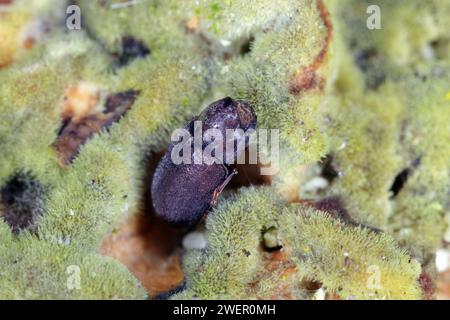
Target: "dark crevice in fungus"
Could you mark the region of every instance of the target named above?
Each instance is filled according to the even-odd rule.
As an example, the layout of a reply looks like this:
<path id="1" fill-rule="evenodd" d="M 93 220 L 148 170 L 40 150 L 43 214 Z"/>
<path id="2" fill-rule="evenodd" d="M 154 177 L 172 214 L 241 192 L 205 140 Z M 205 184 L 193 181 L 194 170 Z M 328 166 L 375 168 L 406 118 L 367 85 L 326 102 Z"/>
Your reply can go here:
<path id="1" fill-rule="evenodd" d="M 450 39 L 442 37 L 440 38 L 434 39 L 434 40 L 430 42 L 430 46 L 433 50 L 434 55 L 436 59 L 441 60 L 448 58 L 448 49 L 450 46 Z"/>
<path id="2" fill-rule="evenodd" d="M 20 172 L 11 177 L 0 190 L 0 216 L 11 228 L 14 233 L 17 234 L 24 230 L 35 231 L 36 226 L 38 219 L 43 213 L 45 188 L 35 179 L 31 173 Z"/>
<path id="3" fill-rule="evenodd" d="M 325 212 L 334 218 L 342 221 L 347 223 L 352 221 L 352 220 L 339 197 L 330 197 L 317 200 L 305 200 L 302 202 L 318 210 Z"/>
<path id="4" fill-rule="evenodd" d="M 112 125 L 120 120 L 131 108 L 139 93 L 140 92 L 133 90 L 114 94 L 110 94 L 107 98 L 103 111 L 101 112 L 90 114 L 80 119 L 64 119 L 63 123 L 58 133 L 54 146 L 59 156 L 61 163 L 66 165 L 71 163 L 78 153 L 80 146 L 84 144 L 92 135 L 110 127 Z"/>
<path id="5" fill-rule="evenodd" d="M 404 186 L 413 170 L 420 165 L 420 157 L 417 158 L 411 162 L 411 166 L 400 171 L 396 176 L 390 189 L 391 193 L 391 199 L 395 198 L 397 196 Z"/>
<path id="6" fill-rule="evenodd" d="M 360 51 L 356 54 L 355 59 L 357 65 L 360 69 L 361 71 L 366 72 L 367 72 L 370 67 L 370 62 L 377 56 L 377 52 L 376 49 L 372 48 L 367 48 L 369 49 L 364 49 Z"/>
<path id="7" fill-rule="evenodd" d="M 261 175 L 261 166 L 254 164 L 240 164 L 233 166 L 237 171 L 236 175 L 230 182 L 227 189 L 230 190 L 236 190 L 242 187 L 270 185 L 270 181 L 269 176 Z"/>
<path id="8" fill-rule="evenodd" d="M 243 56 L 248 54 L 251 52 L 253 43 L 255 41 L 255 37 L 254 36 L 250 36 L 241 46 L 240 51 L 240 55 Z"/>
<path id="9" fill-rule="evenodd" d="M 301 287 L 309 291 L 314 292 L 322 288 L 323 284 L 320 282 L 314 279 L 303 278 L 301 282 Z"/>
<path id="10" fill-rule="evenodd" d="M 107 114 L 113 113 L 112 117 L 113 121 L 117 121 L 121 117 L 129 110 L 140 92 L 135 90 L 130 90 L 114 94 L 110 94 L 107 99 L 105 105 L 105 109 L 102 113 Z"/>
<path id="11" fill-rule="evenodd" d="M 227 187 L 228 190 L 236 190 L 242 187 L 256 186 L 269 185 L 271 184 L 271 177 L 266 175 L 261 174 L 262 164 L 250 164 L 250 153 L 247 147 L 244 152 L 245 152 L 245 163 L 241 164 L 236 164 L 232 165 L 232 169 L 236 169 L 237 173 L 233 179 L 230 182 Z"/>
<path id="12" fill-rule="evenodd" d="M 397 174 L 391 187 L 390 190 L 392 193 L 391 198 L 393 198 L 397 196 L 400 191 L 403 187 L 407 180 L 409 175 L 410 175 L 411 170 L 410 168 L 406 168 L 399 173 Z"/>
<path id="13" fill-rule="evenodd" d="M 330 184 L 340 175 L 334 166 L 333 161 L 333 156 L 329 154 L 320 162 L 322 168 L 321 175 L 324 179 L 325 178 Z"/>
<path id="14" fill-rule="evenodd" d="M 125 66 L 134 60 L 138 58 L 144 58 L 152 52 L 143 41 L 135 38 L 131 36 L 125 36 L 122 38 L 121 51 L 118 55 L 118 62 L 119 66 Z"/>

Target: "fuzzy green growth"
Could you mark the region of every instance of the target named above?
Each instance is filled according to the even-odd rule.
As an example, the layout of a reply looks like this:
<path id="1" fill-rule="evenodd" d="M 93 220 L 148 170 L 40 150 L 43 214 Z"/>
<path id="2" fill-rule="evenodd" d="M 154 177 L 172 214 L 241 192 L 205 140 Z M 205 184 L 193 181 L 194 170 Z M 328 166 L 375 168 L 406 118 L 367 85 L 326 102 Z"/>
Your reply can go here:
<path id="1" fill-rule="evenodd" d="M 64 35 L 55 33 L 44 43 L 0 74 L 2 81 L 0 107 L 0 143 L 3 150 L 10 150 L 1 154 L 0 182 L 2 186 L 18 172 L 29 172 L 45 190 L 39 199 L 44 204 L 36 208 L 42 211 L 32 224 L 37 237 L 27 236 L 26 244 L 22 240 L 22 233 L 16 238 L 11 238 L 12 245 L 2 246 L 0 255 L 16 257 L 24 245 L 36 253 L 20 256 L 21 270 L 14 266 L 12 258 L 2 258 L 5 286 L 0 296 L 18 298 L 144 298 L 144 293 L 130 273 L 116 262 L 97 256 L 103 238 L 138 207 L 143 186 L 144 160 L 148 153 L 161 151 L 170 139 L 169 132 L 183 125 L 190 115 L 197 113 L 207 91 L 208 77 L 203 76 L 206 70 L 205 58 L 192 49 L 161 55 L 155 54 L 118 69 L 114 59 L 82 31 Z M 72 164 L 63 168 L 58 163 L 57 155 L 53 148 L 61 122 L 61 105 L 66 89 L 81 82 L 90 83 L 103 95 L 132 89 L 141 92 L 126 117 L 105 131 L 93 135 L 83 146 Z M 67 292 L 65 285 L 66 265 L 78 265 L 85 274 L 98 273 L 96 279 L 86 275 L 84 290 Z M 2 226 L 2 237 L 10 239 L 9 231 Z M 23 276 L 34 266 L 32 279 Z M 21 213 L 14 208 L 7 213 L 13 216 Z M 21 277 L 31 281 L 14 283 Z M 43 277 L 38 281 L 39 273 Z M 29 287 L 25 293 L 25 284 Z"/>
<path id="2" fill-rule="evenodd" d="M 252 280 L 256 272 L 260 271 L 262 266 L 261 262 L 262 254 L 260 247 L 261 236 L 264 226 L 273 220 L 273 215 L 278 209 L 277 200 L 268 188 L 259 191 L 249 190 L 245 197 L 238 198 L 234 201 L 228 201 L 217 208 L 207 219 L 207 229 L 208 247 L 203 251 L 189 253 L 186 259 L 187 286 L 191 296 L 213 299 L 224 298 L 245 298 L 248 285 Z M 183 296 L 189 294 L 183 292 Z"/>
<path id="3" fill-rule="evenodd" d="M 366 26 L 368 1 L 311 1 L 307 0 L 245 1 L 137 1 L 124 8 L 117 1 L 79 0 L 85 30 L 63 33 L 56 28 L 59 15 L 50 8 L 60 8 L 64 2 L 50 0 L 37 2 L 15 1 L 9 9 L 17 20 L 50 15 L 45 21 L 51 25 L 50 33 L 29 52 L 18 55 L 9 67 L 0 70 L 0 190 L 20 172 L 29 174 L 41 189 L 31 194 L 32 203 L 16 201 L 22 197 L 15 195 L 16 206 L 0 204 L 0 298 L 141 298 L 145 296 L 134 277 L 118 263 L 97 255 L 102 240 L 115 226 L 139 207 L 145 173 L 145 161 L 149 153 L 164 151 L 173 129 L 178 128 L 216 97 L 230 96 L 248 101 L 256 111 L 259 128 L 272 128 L 280 131 L 280 166 L 271 188 L 250 188 L 224 201 L 207 219 L 208 247 L 202 251 L 188 251 L 185 260 L 187 288 L 178 298 L 313 298 L 307 282 L 319 282 L 329 297 L 336 294 L 343 298 L 420 298 L 418 260 L 424 271 L 433 273 L 433 252 L 441 245 L 450 206 L 448 191 L 450 183 L 449 107 L 449 5 L 441 1 L 380 1 L 382 30 L 369 30 Z M 99 91 L 101 110 L 105 95 L 132 90 L 140 92 L 129 112 L 115 124 L 89 138 L 70 165 L 61 168 L 53 146 L 61 126 L 61 105 L 68 87 L 87 82 Z M 384 234 L 331 219 L 326 213 L 297 205 L 289 206 L 283 199 L 320 199 L 331 196 L 338 197 L 349 216 L 358 223 L 383 230 Z M 125 59 L 127 63 L 120 64 L 127 36 L 143 44 L 150 53 Z M 11 228 L 11 217 L 33 206 L 31 230 Z M 76 268 L 66 269 L 72 265 L 81 268 L 81 289 L 69 290 L 66 282 Z M 331 180 L 324 172 L 324 156 L 336 173 Z M 17 28 L 10 32 L 0 23 L 0 29 L 14 42 Z M 283 245 L 281 257 L 263 250 Z M 273 259 L 283 261 L 273 268 Z"/>
<path id="4" fill-rule="evenodd" d="M 323 288 L 330 294 L 334 293 L 343 298 L 367 299 L 374 298 L 414 299 L 420 298 L 421 292 L 417 282 L 420 272 L 420 265 L 397 246 L 393 238 L 383 233 L 377 233 L 369 229 L 348 225 L 329 216 L 325 213 L 311 208 L 298 205 L 288 206 L 275 196 L 272 188 L 250 189 L 242 190 L 237 196 L 227 200 L 208 216 L 207 225 L 208 246 L 203 251 L 190 251 L 185 258 L 185 266 L 187 278 L 187 290 L 174 298 L 200 298 L 205 299 L 224 298 L 228 299 L 245 298 L 266 298 L 274 294 L 274 290 L 285 281 L 284 277 L 264 279 L 259 278 L 267 253 L 262 250 L 263 234 L 275 226 L 277 230 L 277 236 L 287 256 L 285 263 L 295 264 L 295 273 L 289 276 L 293 284 L 290 289 L 295 298 L 308 297 L 307 287 L 302 287 L 302 280 L 312 279 L 322 284 Z"/>
<path id="5" fill-rule="evenodd" d="M 287 249 L 297 265 L 300 272 L 321 282 L 326 292 L 333 292 L 346 299 L 420 299 L 421 291 L 417 280 L 421 271 L 419 263 L 411 258 L 405 251 L 400 249 L 393 238 L 383 233 L 377 233 L 364 227 L 350 227 L 337 220 L 331 218 L 322 212 L 298 206 L 294 206 L 285 210 L 279 221 L 280 231 Z"/>
<path id="6" fill-rule="evenodd" d="M 432 264 L 434 250 L 440 246 L 445 228 L 444 216 L 449 209 L 447 198 L 450 181 L 449 147 L 447 142 L 449 135 L 449 113 L 444 111 L 449 104 L 447 97 L 449 91 L 448 82 L 450 71 L 449 61 L 440 54 L 445 48 L 445 24 L 440 14 L 448 11 L 450 7 L 434 1 L 424 3 L 420 1 L 402 2 L 381 2 L 383 30 L 370 30 L 363 28 L 367 18 L 365 2 L 350 1 L 349 6 L 335 7 L 335 25 L 343 42 L 339 44 L 341 60 L 340 69 L 335 88 L 338 101 L 335 96 L 321 110 L 325 113 L 323 125 L 329 136 L 330 152 L 333 156 L 333 163 L 340 175 L 327 190 L 328 194 L 341 195 L 350 213 L 357 221 L 390 231 L 411 254 L 423 263 Z M 427 21 L 426 25 L 417 22 L 419 8 L 421 21 Z"/>
<path id="7" fill-rule="evenodd" d="M 325 38 L 328 31 L 321 18 L 315 3 L 305 4 L 290 12 L 292 17 L 284 28 L 276 32 L 258 33 L 253 43 L 251 52 L 231 66 L 226 72 L 228 90 L 236 96 L 251 102 L 257 112 L 259 128 L 275 128 L 280 130 L 281 144 L 283 148 L 282 156 L 298 164 L 318 160 L 325 153 L 325 144 L 319 130 L 316 114 L 320 101 L 318 89 L 306 89 L 296 95 L 289 91 L 296 75 L 301 74 L 303 69 L 311 65 L 322 48 L 326 46 Z"/>
<path id="8" fill-rule="evenodd" d="M 126 268 L 110 258 L 102 257 L 96 254 L 81 251 L 75 246 L 69 246 L 63 243 L 59 244 L 52 244 L 47 242 L 39 241 L 33 236 L 26 234 L 14 239 L 8 236 L 9 231 L 3 222 L 0 222 L 0 233 L 3 239 L 0 248 L 0 285 L 2 289 L 0 293 L 0 299 L 127 299 L 146 298 L 146 293 Z"/>

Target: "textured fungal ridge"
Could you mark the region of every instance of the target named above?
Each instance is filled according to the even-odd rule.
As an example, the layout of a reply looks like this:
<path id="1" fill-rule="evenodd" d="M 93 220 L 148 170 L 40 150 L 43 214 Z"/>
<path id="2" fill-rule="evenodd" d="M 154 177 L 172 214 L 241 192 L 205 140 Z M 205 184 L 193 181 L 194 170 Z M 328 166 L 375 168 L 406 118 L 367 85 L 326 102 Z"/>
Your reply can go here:
<path id="1" fill-rule="evenodd" d="M 421 292 L 418 281 L 420 273 L 420 264 L 409 257 L 404 250 L 400 249 L 393 238 L 383 233 L 378 233 L 362 226 L 351 225 L 330 216 L 328 212 L 315 209 L 311 206 L 295 204 L 289 205 L 274 196 L 271 188 L 250 188 L 243 191 L 228 203 L 218 208 L 208 217 L 207 226 L 208 245 L 205 249 L 189 252 L 185 264 L 187 279 L 187 290 L 179 294 L 174 298 L 256 298 L 260 299 L 287 298 L 291 299 L 312 298 L 313 294 L 309 287 L 313 281 L 321 287 L 329 297 L 364 299 L 379 299 L 420 298 Z M 268 230 L 276 230 L 275 237 L 282 246 L 275 251 L 267 251 Z"/>
<path id="2" fill-rule="evenodd" d="M 41 1 L 12 0 L 0 4 L 0 299 L 83 299 L 143 299 L 147 297 L 226 299 L 407 299 L 434 298 L 437 279 L 435 252 L 450 242 L 449 212 L 450 166 L 450 37 L 450 4 L 440 0 L 337 0 L 147 0 L 124 2 L 115 0 Z M 226 190 L 204 221 L 206 247 L 186 249 L 143 244 L 137 240 L 131 252 L 139 252 L 141 261 L 149 261 L 153 249 L 160 254 L 157 271 L 140 266 L 125 253 L 105 254 L 105 239 L 117 238 L 124 243 L 122 222 L 142 220 L 142 210 L 150 216 L 147 223 L 155 223 L 148 202 L 152 161 L 167 151 L 173 130 L 182 127 L 211 103 L 228 96 L 252 106 L 260 128 L 279 130 L 278 172 L 264 181 L 271 186 L 256 185 L 238 190 Z M 66 9 L 71 3 L 81 7 L 81 29 L 69 30 L 66 24 Z M 367 6 L 377 4 L 381 11 L 382 29 L 367 29 Z M 167 273 L 172 287 L 161 286 L 163 266 L 169 265 L 169 256 L 174 265 Z M 174 290 L 174 279 L 181 279 L 179 260 L 183 263 L 184 285 Z M 145 275 L 154 272 L 160 276 L 148 280 Z"/>

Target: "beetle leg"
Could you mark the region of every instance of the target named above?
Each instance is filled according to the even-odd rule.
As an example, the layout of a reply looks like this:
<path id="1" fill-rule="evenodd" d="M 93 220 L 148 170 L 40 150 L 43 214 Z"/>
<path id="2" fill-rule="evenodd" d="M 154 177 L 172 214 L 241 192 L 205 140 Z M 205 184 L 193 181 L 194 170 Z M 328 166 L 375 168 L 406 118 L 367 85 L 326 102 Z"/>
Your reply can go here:
<path id="1" fill-rule="evenodd" d="M 234 170 L 230 173 L 228 175 L 224 181 L 214 190 L 212 199 L 210 203 L 211 207 L 215 207 L 217 205 L 218 199 L 221 193 L 230 181 L 234 175 L 235 175 L 238 173 L 237 169 L 232 169 Z"/>

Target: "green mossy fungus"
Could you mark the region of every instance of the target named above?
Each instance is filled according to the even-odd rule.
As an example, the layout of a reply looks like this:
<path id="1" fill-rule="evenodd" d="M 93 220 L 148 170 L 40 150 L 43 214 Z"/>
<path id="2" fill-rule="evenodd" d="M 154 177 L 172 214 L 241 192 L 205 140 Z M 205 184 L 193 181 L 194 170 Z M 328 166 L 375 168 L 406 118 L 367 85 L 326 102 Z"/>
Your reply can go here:
<path id="1" fill-rule="evenodd" d="M 303 278 L 319 282 L 328 294 L 336 294 L 346 299 L 418 299 L 421 295 L 418 280 L 421 268 L 419 263 L 411 258 L 404 250 L 400 249 L 393 238 L 383 233 L 377 233 L 367 228 L 352 226 L 330 217 L 327 213 L 300 205 L 288 205 L 276 196 L 273 188 L 246 188 L 212 212 L 208 217 L 206 225 L 207 229 L 208 245 L 204 250 L 195 250 L 188 252 L 185 258 L 185 269 L 187 280 L 187 289 L 173 298 L 227 299 L 252 298 L 271 298 L 280 283 L 296 280 L 296 287 L 290 289 L 295 293 L 293 298 L 302 298 L 310 296 L 308 288 L 300 286 Z M 295 272 L 288 281 L 282 277 L 272 279 L 272 283 L 263 283 L 254 286 L 269 254 L 262 249 L 263 232 L 271 227 L 276 227 L 278 237 L 287 255 L 287 260 L 295 266 Z"/>
<path id="2" fill-rule="evenodd" d="M 208 87 L 208 59 L 193 49 L 186 48 L 187 42 L 177 44 L 185 50 L 172 51 L 163 55 L 153 54 L 151 58 L 138 60 L 116 71 L 114 58 L 81 30 L 65 34 L 56 32 L 50 35 L 45 44 L 39 46 L 1 73 L 1 123 L 0 142 L 3 150 L 11 150 L 1 154 L 0 180 L 2 185 L 18 173 L 27 172 L 45 187 L 43 215 L 38 219 L 37 230 L 30 234 L 25 230 L 13 238 L 11 246 L 2 246 L 2 280 L 8 289 L 0 292 L 0 296 L 6 298 L 95 298 L 143 298 L 147 295 L 132 275 L 119 263 L 98 255 L 102 239 L 117 225 L 138 207 L 145 173 L 143 161 L 149 152 L 162 150 L 169 140 L 171 131 L 185 122 L 189 116 L 198 111 Z M 72 164 L 63 168 L 58 164 L 57 155 L 52 146 L 60 126 L 60 104 L 67 87 L 81 82 L 94 83 L 100 90 L 110 93 L 121 92 L 132 89 L 141 92 L 126 117 L 106 131 L 96 134 L 83 146 Z M 66 291 L 67 265 L 79 266 L 86 279 L 80 290 Z M 29 247 L 33 254 L 22 251 L 21 246 Z M 100 276 L 90 276 L 98 270 Z M 21 277 L 30 281 L 17 281 Z M 13 267 L 16 260 L 20 267 Z M 38 279 L 42 271 L 42 280 Z"/>
<path id="3" fill-rule="evenodd" d="M 207 246 L 205 250 L 187 250 L 184 259 L 187 289 L 173 298 L 315 298 L 307 283 L 319 283 L 328 298 L 369 299 L 414 299 L 423 296 L 418 281 L 420 273 L 434 269 L 434 251 L 441 246 L 449 212 L 450 166 L 450 109 L 450 40 L 448 36 L 450 4 L 439 0 L 377 1 L 382 13 L 382 30 L 370 30 L 366 27 L 368 0 L 321 1 L 311 0 L 194 1 L 158 0 L 139 1 L 123 8 L 114 1 L 76 0 L 82 11 L 82 30 L 66 30 L 63 23 L 67 2 L 47 0 L 29 6 L 18 0 L 8 9 L 11 14 L 25 14 L 48 23 L 49 31 L 31 49 L 17 56 L 12 64 L 0 70 L 0 191 L 18 174 L 37 181 L 38 214 L 32 228 L 16 232 L 0 218 L 0 298 L 143 299 L 148 295 L 131 273 L 117 261 L 98 254 L 102 239 L 140 206 L 148 154 L 164 151 L 174 131 L 216 98 L 228 96 L 249 101 L 257 113 L 259 128 L 280 130 L 279 172 L 272 178 L 272 187 L 252 187 L 223 198 L 206 220 Z M 139 93 L 131 108 L 119 122 L 88 139 L 70 165 L 62 167 L 53 146 L 61 126 L 61 104 L 67 88 L 81 83 L 91 83 L 103 96 L 133 90 Z M 318 200 L 338 197 L 354 223 L 346 223 L 305 205 L 289 204 L 287 200 Z M 281 244 L 285 268 L 268 271 L 271 254 L 263 250 L 264 235 L 269 229 Z M 120 64 L 126 38 L 131 38 L 148 48 L 149 54 Z M 324 157 L 335 172 L 333 179 L 324 175 Z M 313 180 L 322 182 L 320 188 L 310 188 Z M 0 216 L 7 210 L 0 198 Z M 398 185 L 402 171 L 406 179 Z M 76 289 L 78 271 L 80 287 Z"/>
<path id="4" fill-rule="evenodd" d="M 448 22 L 443 15 L 450 10 L 450 6 L 440 1 L 423 2 L 419 1 L 379 1 L 383 19 L 383 29 L 371 31 L 362 27 L 366 22 L 365 10 L 369 2 L 362 1 L 348 1 L 335 12 L 336 20 L 335 25 L 340 31 L 342 53 L 341 70 L 335 82 L 336 96 L 329 100 L 323 109 L 326 121 L 324 125 L 329 133 L 330 148 L 335 168 L 340 174 L 327 191 L 328 194 L 342 196 L 351 215 L 359 222 L 380 228 L 394 235 L 409 252 L 423 263 L 433 264 L 434 250 L 441 246 L 443 233 L 446 228 L 445 215 L 449 213 L 448 192 L 450 185 L 450 148 L 447 142 L 450 135 L 448 106 L 449 101 L 450 51 L 444 54 L 447 35 Z M 392 190 L 397 178 L 401 179 L 401 172 L 407 173 L 400 189 Z"/>

